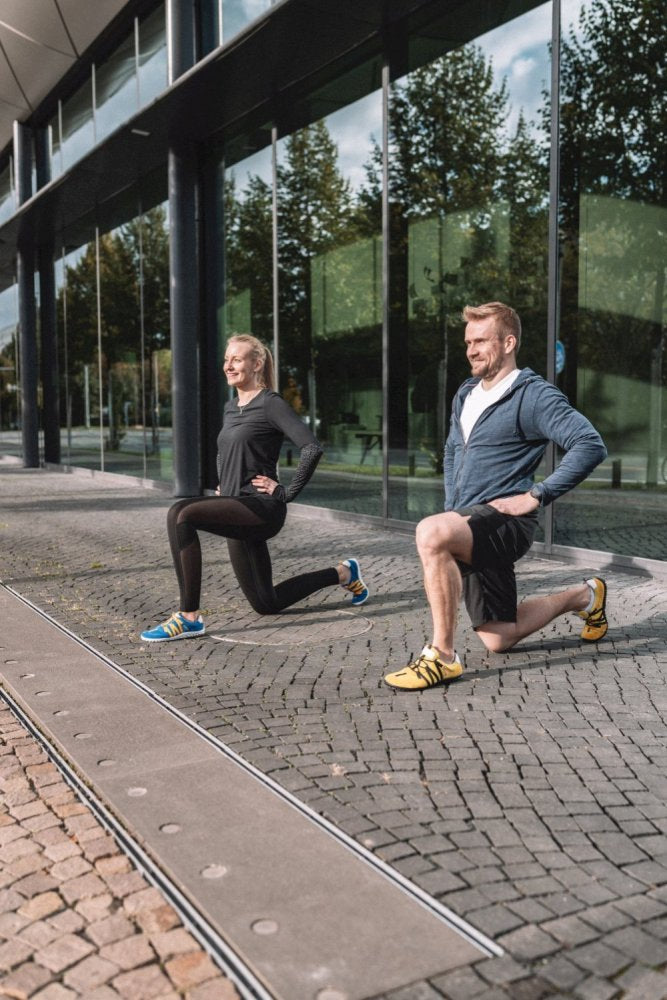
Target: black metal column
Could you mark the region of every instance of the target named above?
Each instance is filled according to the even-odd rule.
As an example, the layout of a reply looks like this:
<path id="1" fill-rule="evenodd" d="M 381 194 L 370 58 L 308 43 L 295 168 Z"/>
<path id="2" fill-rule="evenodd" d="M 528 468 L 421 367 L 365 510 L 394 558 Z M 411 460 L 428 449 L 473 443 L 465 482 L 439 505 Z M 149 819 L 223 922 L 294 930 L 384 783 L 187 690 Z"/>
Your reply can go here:
<path id="1" fill-rule="evenodd" d="M 38 468 L 39 466 L 38 364 L 36 330 L 36 310 L 34 290 L 34 255 L 32 245 L 18 248 L 16 261 L 18 294 L 20 370 L 21 404 L 21 425 L 24 468 Z"/>
<path id="2" fill-rule="evenodd" d="M 171 343 L 172 359 L 172 417 L 174 484 L 174 496 L 192 496 L 201 493 L 200 445 L 199 314 L 197 191 L 198 179 L 196 150 L 192 145 L 175 141 L 169 151 L 168 164 L 168 183 L 170 230 Z M 167 0 L 169 75 L 171 83 L 192 65 L 194 60 L 194 10 L 192 0 Z"/>
<path id="3" fill-rule="evenodd" d="M 16 263 L 18 294 L 22 445 L 24 467 L 29 468 L 39 467 L 38 359 L 37 352 L 35 289 L 34 284 L 34 249 L 31 234 L 23 237 L 17 248 Z M 17 201 L 20 206 L 31 196 L 31 161 L 32 151 L 30 130 L 15 121 L 13 138 Z"/>
<path id="4" fill-rule="evenodd" d="M 200 463 L 199 432 L 200 426 L 197 249 L 196 202 L 196 167 L 193 149 L 180 150 L 170 149 L 168 167 L 170 226 L 171 327 L 172 373 L 172 422 L 174 477 L 174 495 L 179 496 L 191 496 L 200 494 Z"/>
<path id="5" fill-rule="evenodd" d="M 60 436 L 59 375 L 57 339 L 55 273 L 52 247 L 41 247 L 38 252 L 40 292 L 41 377 L 44 438 L 44 462 L 59 463 L 61 459 Z"/>
<path id="6" fill-rule="evenodd" d="M 556 341 L 559 335 L 559 274 L 560 260 L 558 211 L 559 207 L 560 167 L 560 93 L 561 7 L 560 0 L 553 0 L 552 13 L 551 80 L 549 197 L 547 345 L 547 379 L 556 385 Z M 546 550 L 550 551 L 554 541 L 555 521 L 555 509 L 552 503 L 544 510 L 544 529 Z M 556 462 L 555 445 L 550 441 L 546 453 L 546 474 L 553 472 Z"/>
<path id="7" fill-rule="evenodd" d="M 200 171 L 201 222 L 199 230 L 202 286 L 201 293 L 200 393 L 202 487 L 215 488 L 218 484 L 216 461 L 217 439 L 222 421 L 222 372 L 220 334 L 218 324 L 223 301 L 224 279 L 224 247 L 222 181 L 222 166 L 216 157 L 209 157 Z"/>

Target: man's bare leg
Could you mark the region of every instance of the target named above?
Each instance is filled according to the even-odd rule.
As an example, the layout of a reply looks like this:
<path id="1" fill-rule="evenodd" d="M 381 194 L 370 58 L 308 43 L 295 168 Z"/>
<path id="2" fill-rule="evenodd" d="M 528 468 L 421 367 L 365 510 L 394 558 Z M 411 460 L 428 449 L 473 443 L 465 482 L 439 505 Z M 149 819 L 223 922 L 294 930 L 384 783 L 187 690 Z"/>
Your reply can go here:
<path id="1" fill-rule="evenodd" d="M 580 611 L 586 608 L 591 598 L 591 590 L 587 584 L 583 583 L 557 594 L 526 599 L 517 607 L 517 622 L 488 622 L 476 630 L 477 634 L 486 647 L 493 652 L 501 652 L 509 650 L 519 641 L 537 631 L 556 618 L 568 612 Z"/>
<path id="2" fill-rule="evenodd" d="M 466 518 L 452 511 L 429 517 L 421 521 L 417 527 L 416 538 L 417 546 L 424 572 L 424 584 L 433 622 L 433 635 L 432 644 L 447 662 L 454 659 L 454 634 L 458 609 L 462 590 L 462 579 L 457 560 L 470 563 L 472 556 L 473 537 Z"/>

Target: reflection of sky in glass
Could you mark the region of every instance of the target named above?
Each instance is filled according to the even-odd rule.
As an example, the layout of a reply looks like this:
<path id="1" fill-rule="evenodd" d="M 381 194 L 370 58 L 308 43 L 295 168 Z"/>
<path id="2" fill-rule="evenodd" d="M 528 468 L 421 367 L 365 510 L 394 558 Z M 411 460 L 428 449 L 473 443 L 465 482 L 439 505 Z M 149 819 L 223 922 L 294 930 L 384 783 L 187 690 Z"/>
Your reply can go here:
<path id="1" fill-rule="evenodd" d="M 226 42 L 240 31 L 247 24 L 266 11 L 272 5 L 272 0 L 223 0 L 223 42 Z"/>
<path id="2" fill-rule="evenodd" d="M 99 102 L 96 111 L 96 141 L 100 142 L 107 135 L 126 120 L 135 111 L 137 104 L 137 85 L 134 73 L 134 60 L 127 62 L 122 68 L 125 74 L 125 78 L 116 80 L 118 87 L 114 89 L 113 82 L 109 81 L 109 95 L 103 103 Z"/>
<path id="3" fill-rule="evenodd" d="M 17 287 L 13 285 L 0 292 L 0 350 L 3 350 L 12 339 L 14 334 L 15 328 L 18 322 L 18 306 Z"/>
<path id="4" fill-rule="evenodd" d="M 507 121 L 508 135 L 514 135 L 520 111 L 523 110 L 525 121 L 536 123 L 543 103 L 543 90 L 549 91 L 550 71 L 549 44 L 551 37 L 551 2 L 542 5 L 477 38 L 474 43 L 480 47 L 487 59 L 492 61 L 496 86 L 500 86 L 504 77 L 506 79 L 510 109 Z"/>
<path id="5" fill-rule="evenodd" d="M 367 179 L 364 166 L 370 160 L 373 138 L 379 143 L 381 138 L 382 116 L 381 93 L 377 91 L 327 116 L 325 120 L 330 135 L 338 150 L 338 163 L 342 176 L 349 181 L 353 192 L 357 191 Z M 282 152 L 285 140 L 278 142 L 278 159 L 280 163 L 283 158 Z"/>
<path id="6" fill-rule="evenodd" d="M 382 124 L 382 111 L 381 92 L 377 91 L 328 116 L 326 122 L 330 133 L 338 148 L 339 163 L 343 176 L 349 181 L 353 191 L 358 190 L 367 180 L 364 166 L 370 159 L 374 139 L 380 144 Z"/>
<path id="7" fill-rule="evenodd" d="M 549 91 L 550 77 L 549 43 L 551 38 L 552 4 L 548 2 L 475 39 L 473 43 L 480 47 L 486 58 L 492 61 L 495 83 L 498 88 L 506 78 L 509 100 L 509 112 L 506 125 L 508 135 L 514 134 L 521 109 L 527 122 L 535 128 L 544 99 L 543 91 Z M 370 157 L 373 139 L 380 142 L 382 113 L 379 92 L 368 96 L 328 116 L 325 122 L 338 148 L 339 167 L 355 192 L 366 182 L 364 166 Z M 253 155 L 232 168 L 239 193 L 246 187 L 249 174 L 256 175 L 271 184 L 271 159 L 268 150 Z M 266 0 L 231 0 L 224 8 L 238 12 L 242 8 L 247 19 L 260 13 L 268 6 Z M 571 30 L 572 22 L 576 24 L 582 0 L 563 0 L 563 31 Z M 278 144 L 279 162 L 284 143 L 282 139 Z"/>
<path id="8" fill-rule="evenodd" d="M 581 34 L 579 27 L 579 18 L 581 9 L 590 6 L 589 0 L 561 0 L 561 25 L 563 38 L 573 35 L 577 36 Z"/>
<path id="9" fill-rule="evenodd" d="M 139 74 L 140 102 L 141 106 L 145 106 L 167 87 L 167 60 L 165 14 L 164 7 L 160 8 L 139 25 Z"/>
<path id="10" fill-rule="evenodd" d="M 86 250 L 86 245 L 84 245 L 65 255 L 64 260 L 61 253 L 56 259 L 54 268 L 56 288 L 60 289 L 64 281 L 65 268 L 74 268 L 83 256 Z"/>
<path id="11" fill-rule="evenodd" d="M 487 58 L 492 60 L 496 86 L 500 87 L 502 80 L 506 77 L 510 109 L 506 123 L 509 136 L 514 134 L 521 109 L 527 122 L 537 123 L 539 111 L 543 103 L 542 90 L 549 90 L 550 72 L 549 44 L 551 36 L 551 2 L 544 4 L 474 40 Z M 354 190 L 358 190 L 366 180 L 364 165 L 370 157 L 373 137 L 379 144 L 381 136 L 381 102 L 377 93 L 370 95 L 327 117 L 326 121 L 330 132 L 338 147 L 340 168 Z M 579 8 L 581 0 L 565 0 L 567 6 Z"/>
<path id="12" fill-rule="evenodd" d="M 271 149 L 268 147 L 233 165 L 227 172 L 228 177 L 233 177 L 235 184 L 237 198 L 246 190 L 250 177 L 259 177 L 269 185 L 272 185 L 272 164 Z"/>
<path id="13" fill-rule="evenodd" d="M 162 92 L 167 87 L 167 65 L 166 48 L 141 64 L 139 68 L 140 102 L 141 106 L 145 106 Z"/>
<path id="14" fill-rule="evenodd" d="M 62 105 L 62 123 L 61 146 L 63 162 L 63 168 L 67 169 L 90 150 L 94 144 L 93 103 L 92 98 L 92 76 L 81 88 L 81 89 Z"/>

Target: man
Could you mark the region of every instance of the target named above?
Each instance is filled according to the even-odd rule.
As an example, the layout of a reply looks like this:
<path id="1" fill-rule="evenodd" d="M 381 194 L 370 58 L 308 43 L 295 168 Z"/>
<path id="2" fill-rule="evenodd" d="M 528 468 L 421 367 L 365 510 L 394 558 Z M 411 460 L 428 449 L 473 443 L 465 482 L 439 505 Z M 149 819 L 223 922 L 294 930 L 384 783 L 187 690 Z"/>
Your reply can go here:
<path id="1" fill-rule="evenodd" d="M 459 389 L 453 403 L 450 431 L 445 448 L 445 512 L 428 517 L 418 524 L 416 537 L 433 624 L 433 638 L 413 663 L 384 677 L 387 685 L 404 690 L 420 690 L 453 680 L 462 674 L 462 665 L 453 645 L 458 606 L 462 593 L 475 631 L 489 651 L 503 652 L 565 612 L 576 612 L 586 621 L 580 638 L 590 642 L 603 638 L 607 630 L 605 581 L 597 577 L 559 593 L 525 600 L 518 607 L 514 563 L 530 549 L 537 526 L 537 510 L 577 486 L 606 456 L 606 447 L 590 422 L 573 408 L 558 389 L 527 368 L 519 371 L 515 361 L 521 338 L 521 322 L 515 310 L 498 302 L 464 308 L 466 354 L 473 374 Z M 557 470 L 536 486 L 532 478 L 550 440 L 566 452 Z"/>

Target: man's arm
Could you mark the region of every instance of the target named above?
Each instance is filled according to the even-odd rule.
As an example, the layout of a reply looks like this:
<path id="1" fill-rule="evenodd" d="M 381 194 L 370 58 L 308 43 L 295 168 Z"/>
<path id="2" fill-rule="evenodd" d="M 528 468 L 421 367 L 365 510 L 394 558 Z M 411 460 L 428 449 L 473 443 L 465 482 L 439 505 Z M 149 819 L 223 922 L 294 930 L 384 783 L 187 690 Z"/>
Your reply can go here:
<path id="1" fill-rule="evenodd" d="M 572 406 L 560 391 L 549 383 L 541 383 L 530 408 L 526 406 L 525 419 L 522 411 L 522 426 L 527 437 L 551 440 L 564 450 L 565 454 L 560 464 L 537 488 L 541 496 L 540 500 L 527 493 L 492 501 L 491 505 L 502 512 L 518 516 L 530 513 L 541 505 L 546 506 L 584 481 L 607 455 L 607 450 L 599 434 L 588 420 Z"/>

